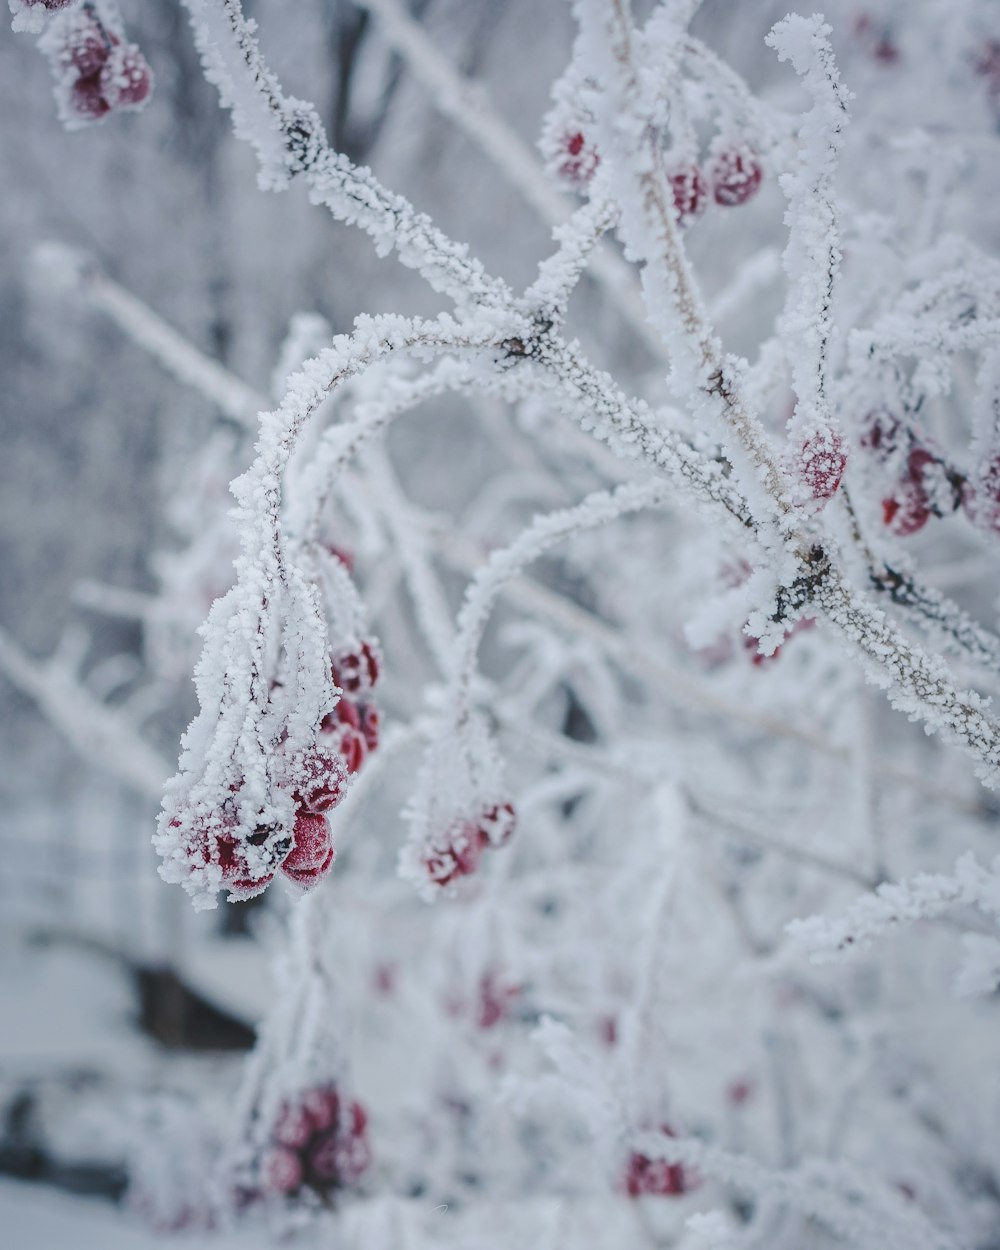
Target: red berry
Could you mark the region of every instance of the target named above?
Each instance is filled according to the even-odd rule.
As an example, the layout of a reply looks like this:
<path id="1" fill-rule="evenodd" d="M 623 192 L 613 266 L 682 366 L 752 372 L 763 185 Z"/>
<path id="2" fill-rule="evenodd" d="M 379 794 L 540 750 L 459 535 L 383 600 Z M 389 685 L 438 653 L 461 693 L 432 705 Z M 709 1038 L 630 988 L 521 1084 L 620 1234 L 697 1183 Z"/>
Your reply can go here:
<path id="1" fill-rule="evenodd" d="M 312 814 L 324 813 L 337 805 L 343 796 L 347 779 L 347 770 L 340 754 L 323 746 L 319 746 L 306 757 L 303 766 L 303 777 L 292 792 L 292 799 L 302 811 Z"/>
<path id="2" fill-rule="evenodd" d="M 149 66 L 139 48 L 133 44 L 119 45 L 111 49 L 100 75 L 103 94 L 112 108 L 136 108 L 145 103 L 151 93 L 152 77 Z"/>
<path id="3" fill-rule="evenodd" d="M 444 886 L 463 876 L 470 876 L 477 870 L 486 842 L 485 837 L 473 823 L 458 821 L 450 828 L 446 846 L 432 850 L 425 861 L 429 875 L 436 884 Z"/>
<path id="4" fill-rule="evenodd" d="M 290 1148 L 297 1149 L 305 1145 L 315 1130 L 313 1119 L 308 1110 L 301 1103 L 293 1104 L 285 1103 L 279 1112 L 272 1135 L 275 1141 Z"/>
<path id="5" fill-rule="evenodd" d="M 558 167 L 559 175 L 576 188 L 585 187 L 591 180 L 600 162 L 600 157 L 596 149 L 588 143 L 582 131 L 576 131 L 565 135 L 560 145 L 563 158 Z"/>
<path id="6" fill-rule="evenodd" d="M 843 442 L 838 433 L 813 435 L 802 447 L 798 466 L 799 476 L 815 501 L 828 501 L 838 491 L 847 463 L 847 457 Z"/>
<path id="7" fill-rule="evenodd" d="M 748 1101 L 753 1091 L 751 1084 L 745 1080 L 738 1080 L 731 1083 L 727 1090 L 727 1099 L 733 1105 L 738 1106 L 742 1105 Z"/>
<path id="8" fill-rule="evenodd" d="M 489 970 L 481 979 L 479 987 L 479 1003 L 477 1019 L 478 1026 L 485 1030 L 493 1028 L 506 1016 L 509 1006 L 519 995 L 520 991 L 518 987 L 505 984 L 500 980 L 494 970 Z"/>
<path id="9" fill-rule="evenodd" d="M 627 1163 L 624 1180 L 625 1191 L 633 1198 L 642 1195 L 679 1196 L 696 1187 L 696 1181 L 688 1173 L 682 1164 L 672 1164 L 662 1160 L 652 1160 L 638 1152 L 632 1152 Z M 669 1126 L 662 1126 L 661 1131 L 667 1136 L 675 1136 Z"/>
<path id="10" fill-rule="evenodd" d="M 375 646 L 370 642 L 364 641 L 357 651 L 345 652 L 331 658 L 332 679 L 335 685 L 348 694 L 356 694 L 368 690 L 376 684 L 379 676 L 379 659 Z"/>
<path id="11" fill-rule="evenodd" d="M 303 1168 L 298 1155 L 289 1148 L 278 1146 L 271 1149 L 265 1157 L 262 1168 L 263 1182 L 266 1189 L 272 1193 L 287 1194 L 295 1192 L 301 1186 L 303 1179 Z"/>
<path id="12" fill-rule="evenodd" d="M 360 705 L 361 728 L 368 752 L 378 749 L 379 735 L 380 715 L 377 707 L 371 703 L 364 703 Z"/>
<path id="13" fill-rule="evenodd" d="M 962 504 L 968 516 L 980 527 L 1000 534 L 1000 456 L 995 456 L 974 485 L 968 485 L 962 494 Z"/>
<path id="14" fill-rule="evenodd" d="M 71 41 L 59 52 L 59 60 L 63 65 L 73 67 L 82 78 L 98 74 L 106 63 L 113 44 L 118 44 L 117 37 L 107 32 L 99 20 L 89 10 L 82 10 L 66 33 Z"/>
<path id="15" fill-rule="evenodd" d="M 71 88 L 70 103 L 74 112 L 83 117 L 95 120 L 102 118 L 110 112 L 110 105 L 103 94 L 100 71 L 80 78 Z"/>
<path id="16" fill-rule="evenodd" d="M 352 1101 L 350 1105 L 350 1133 L 355 1136 L 363 1136 L 366 1130 L 368 1118 L 367 1113 L 363 1106 L 358 1101 Z"/>
<path id="17" fill-rule="evenodd" d="M 707 206 L 708 188 L 701 168 L 695 163 L 675 170 L 667 175 L 672 189 L 674 207 L 679 224 L 683 226 L 704 212 Z"/>
<path id="18" fill-rule="evenodd" d="M 927 449 L 918 445 L 911 448 L 907 461 L 906 473 L 896 486 L 892 495 L 883 500 L 883 521 L 892 533 L 902 537 L 911 535 L 923 528 L 934 511 L 928 486 L 927 470 L 942 462 Z"/>
<path id="19" fill-rule="evenodd" d="M 311 887 L 329 872 L 335 857 L 328 825 L 324 816 L 300 812 L 295 817 L 293 847 L 281 865 L 281 870 L 290 879 L 303 887 Z"/>
<path id="20" fill-rule="evenodd" d="M 886 410 L 873 410 L 866 415 L 862 422 L 862 430 L 859 441 L 862 447 L 872 452 L 879 461 L 883 462 L 889 459 L 899 445 L 905 433 L 899 420 Z"/>
<path id="21" fill-rule="evenodd" d="M 516 828 L 516 815 L 513 806 L 509 803 L 489 805 L 481 812 L 478 826 L 481 837 L 491 846 L 501 846 L 508 842 Z"/>
<path id="22" fill-rule="evenodd" d="M 323 1086 L 307 1090 L 302 1099 L 302 1106 L 309 1119 L 313 1132 L 320 1132 L 336 1128 L 340 1118 L 340 1094 L 334 1086 Z"/>
<path id="23" fill-rule="evenodd" d="M 756 194 L 761 184 L 763 171 L 759 161 L 755 154 L 747 149 L 728 148 L 717 154 L 710 168 L 709 177 L 715 202 L 723 207 L 743 205 Z"/>

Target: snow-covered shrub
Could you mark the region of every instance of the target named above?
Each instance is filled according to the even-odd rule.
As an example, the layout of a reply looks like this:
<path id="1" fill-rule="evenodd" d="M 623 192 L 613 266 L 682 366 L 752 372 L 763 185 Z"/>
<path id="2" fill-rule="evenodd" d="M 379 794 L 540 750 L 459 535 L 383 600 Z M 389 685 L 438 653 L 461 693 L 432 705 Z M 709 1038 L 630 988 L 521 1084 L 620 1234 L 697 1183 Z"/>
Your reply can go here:
<path id="1" fill-rule="evenodd" d="M 1000 507 L 999 261 L 985 209 L 996 195 L 997 43 L 987 3 L 932 0 L 760 22 L 764 8 L 664 0 L 635 17 L 627 0 L 574 0 L 577 34 L 534 155 L 397 0 L 367 0 L 384 36 L 435 100 L 552 229 L 553 245 L 524 290 L 495 274 L 412 204 L 330 145 L 316 107 L 285 92 L 238 0 L 184 0 L 207 76 L 257 156 L 263 189 L 305 185 L 311 201 L 423 278 L 431 294 L 420 314 L 363 313 L 346 334 L 304 318 L 287 337 L 272 405 L 119 299 L 120 324 L 242 426 L 262 407 L 254 439 L 213 440 L 183 490 L 186 545 L 159 563 L 163 592 L 146 625 L 151 667 L 179 681 L 193 606 L 212 599 L 195 674 L 200 710 L 187 732 L 155 836 L 164 875 L 203 909 L 284 889 L 290 934 L 273 1001 L 235 1106 L 204 1105 L 202 1149 L 218 1163 L 188 1217 L 216 1227 L 264 1210 L 280 1229 L 331 1209 L 358 1245 L 412 1245 L 991 1246 L 1000 1220 L 994 1015 L 1000 976 L 1000 849 L 995 844 L 1000 727 L 990 701 L 1000 677 L 995 588 Z M 141 102 L 151 79 L 123 66 L 113 93 L 89 59 L 92 21 L 117 29 L 105 6 L 12 4 L 55 66 L 61 108 L 87 120 Z M 51 252 L 54 268 L 109 306 L 109 280 Z M 721 53 L 751 36 L 759 42 L 753 91 Z M 137 1191 L 158 1212 L 155 1137 Z M 96 72 L 108 109 L 84 108 L 73 93 Z M 228 465 L 236 472 L 231 519 L 217 498 Z"/>

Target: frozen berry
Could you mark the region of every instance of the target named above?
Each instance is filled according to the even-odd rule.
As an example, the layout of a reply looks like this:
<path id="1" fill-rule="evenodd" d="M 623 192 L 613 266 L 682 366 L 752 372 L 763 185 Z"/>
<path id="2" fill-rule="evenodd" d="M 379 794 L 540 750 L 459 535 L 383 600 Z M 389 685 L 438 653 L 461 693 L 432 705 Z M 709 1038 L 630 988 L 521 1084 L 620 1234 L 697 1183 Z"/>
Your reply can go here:
<path id="1" fill-rule="evenodd" d="M 425 860 L 426 867 L 433 883 L 445 886 L 461 877 L 475 874 L 488 841 L 478 827 L 470 822 L 457 821 L 450 829 L 444 846 L 433 848 Z"/>
<path id="2" fill-rule="evenodd" d="M 516 813 L 511 803 L 491 804 L 481 812 L 478 825 L 480 833 L 492 847 L 506 844 L 512 835 L 516 826 Z"/>
<path id="3" fill-rule="evenodd" d="M 558 168 L 559 175 L 574 187 L 579 188 L 585 187 L 590 181 L 600 162 L 600 158 L 596 148 L 588 143 L 583 131 L 575 131 L 565 135 L 560 143 L 561 158 Z"/>
<path id="4" fill-rule="evenodd" d="M 151 92 L 152 78 L 149 66 L 139 48 L 133 44 L 118 45 L 112 48 L 100 73 L 102 92 L 110 107 L 117 109 L 137 108 L 146 102 Z"/>
<path id="5" fill-rule="evenodd" d="M 631 1198 L 643 1195 L 679 1196 L 696 1187 L 696 1183 L 684 1166 L 657 1159 L 652 1160 L 640 1153 L 633 1151 L 629 1157 L 624 1176 L 624 1187 Z M 674 1133 L 669 1126 L 663 1125 L 660 1130 L 668 1137 L 673 1137 Z"/>
<path id="6" fill-rule="evenodd" d="M 315 1130 L 314 1122 L 308 1110 L 300 1103 L 284 1103 L 279 1113 L 272 1134 L 275 1141 L 290 1148 L 297 1149 L 305 1145 Z"/>
<path id="7" fill-rule="evenodd" d="M 953 511 L 963 502 L 965 479 L 925 446 L 916 443 L 909 452 L 905 473 L 890 496 L 883 499 L 883 522 L 897 536 L 908 536 L 921 530 L 932 515 L 943 516 Z"/>
<path id="8" fill-rule="evenodd" d="M 883 409 L 878 409 L 870 412 L 863 418 L 860 439 L 860 445 L 874 455 L 877 460 L 884 462 L 890 458 L 905 437 L 905 431 L 900 421 L 890 413 Z"/>
<path id="9" fill-rule="evenodd" d="M 340 1096 L 335 1086 L 322 1086 L 308 1090 L 302 1098 L 302 1107 L 309 1118 L 313 1131 L 318 1132 L 336 1128 L 340 1117 Z"/>
<path id="10" fill-rule="evenodd" d="M 837 433 L 829 434 L 820 433 L 810 437 L 802 447 L 798 463 L 799 475 L 814 501 L 828 501 L 838 491 L 847 463 L 847 457 L 842 438 Z"/>
<path id="11" fill-rule="evenodd" d="M 1000 533 L 1000 456 L 996 456 L 989 463 L 974 485 L 967 485 L 962 497 L 962 504 L 967 514 L 978 526 L 995 533 Z"/>
<path id="12" fill-rule="evenodd" d="M 324 816 L 300 812 L 295 817 L 293 847 L 281 865 L 282 872 L 291 880 L 304 887 L 311 887 L 327 874 L 332 866 L 335 856 L 327 822 Z"/>
<path id="13" fill-rule="evenodd" d="M 262 1168 L 263 1186 L 272 1193 L 286 1194 L 293 1193 L 299 1189 L 303 1180 L 303 1168 L 298 1155 L 292 1150 L 282 1146 L 278 1146 L 271 1149 L 265 1157 Z"/>
<path id="14" fill-rule="evenodd" d="M 109 113 L 111 107 L 103 93 L 100 71 L 80 78 L 71 88 L 70 101 L 73 111 L 81 117 L 96 120 L 104 117 Z"/>
<path id="15" fill-rule="evenodd" d="M 675 170 L 668 175 L 673 197 L 674 206 L 679 224 L 684 225 L 703 213 L 707 206 L 708 188 L 702 171 L 696 163 Z"/>
<path id="16" fill-rule="evenodd" d="M 302 766 L 302 776 L 292 793 L 292 798 L 298 808 L 307 813 L 320 814 L 334 808 L 344 795 L 347 778 L 347 770 L 340 754 L 324 746 L 319 746 L 306 756 Z"/>
<path id="17" fill-rule="evenodd" d="M 380 715 L 377 707 L 371 703 L 364 703 L 360 707 L 361 730 L 368 751 L 373 751 L 377 749 L 379 741 L 379 735 Z"/>
<path id="18" fill-rule="evenodd" d="M 99 73 L 108 59 L 112 46 L 118 42 L 117 37 L 107 32 L 96 16 L 84 9 L 67 32 L 68 42 L 59 52 L 59 59 L 62 64 L 76 70 L 81 77 L 88 77 Z"/>
<path id="19" fill-rule="evenodd" d="M 763 172 L 761 165 L 756 155 L 747 149 L 729 148 L 717 154 L 710 169 L 709 177 L 715 202 L 723 207 L 740 206 L 752 198 L 760 188 Z"/>

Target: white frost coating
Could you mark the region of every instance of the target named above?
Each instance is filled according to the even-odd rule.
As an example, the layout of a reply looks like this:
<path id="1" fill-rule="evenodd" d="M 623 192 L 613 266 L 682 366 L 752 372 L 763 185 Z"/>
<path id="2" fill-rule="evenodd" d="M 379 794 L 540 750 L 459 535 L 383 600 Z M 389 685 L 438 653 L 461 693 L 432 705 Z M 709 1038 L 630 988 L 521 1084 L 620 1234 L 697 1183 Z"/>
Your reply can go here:
<path id="1" fill-rule="evenodd" d="M 263 60 L 254 35 L 254 24 L 243 17 L 239 0 L 183 0 L 190 13 L 207 76 L 218 87 L 223 105 L 232 109 L 237 134 L 252 143 L 259 157 L 261 185 L 268 189 L 282 189 L 299 173 L 307 180 L 313 202 L 325 204 L 338 219 L 360 226 L 372 237 L 380 256 L 395 250 L 403 263 L 417 269 L 433 287 L 461 303 L 501 303 L 509 294 L 504 283 L 488 278 L 479 262 L 469 257 L 466 247 L 451 242 L 401 196 L 387 192 L 368 169 L 355 167 L 346 157 L 330 150 L 315 108 L 282 93 L 279 82 Z"/>
<path id="2" fill-rule="evenodd" d="M 862 896 L 840 916 L 830 919 L 814 917 L 792 921 L 786 928 L 793 942 L 807 951 L 814 962 L 828 961 L 847 952 L 868 948 L 874 941 L 912 924 L 937 917 L 958 906 L 974 906 L 1000 922 L 1000 860 L 995 860 L 991 869 L 984 869 L 970 853 L 959 859 L 952 874 L 921 874 L 909 880 L 883 883 L 873 892 Z M 970 967 L 959 982 L 964 993 L 983 992 L 970 987 L 974 978 Z M 993 943 L 986 952 L 992 959 L 998 946 L 993 939 L 988 940 Z"/>
<path id="3" fill-rule="evenodd" d="M 811 458 L 840 453 L 844 438 L 831 411 L 827 378 L 833 302 L 841 258 L 841 251 L 834 196 L 834 179 L 848 115 L 849 94 L 841 84 L 828 37 L 832 29 L 817 16 L 807 19 L 791 14 L 776 25 L 766 39 L 781 61 L 789 60 L 815 102 L 803 119 L 799 133 L 798 168 L 781 175 L 780 184 L 789 202 L 785 220 L 790 230 L 783 260 L 789 283 L 785 307 L 778 325 L 792 368 L 792 382 L 798 404 L 788 426 L 789 450 L 794 464 L 806 448 Z"/>

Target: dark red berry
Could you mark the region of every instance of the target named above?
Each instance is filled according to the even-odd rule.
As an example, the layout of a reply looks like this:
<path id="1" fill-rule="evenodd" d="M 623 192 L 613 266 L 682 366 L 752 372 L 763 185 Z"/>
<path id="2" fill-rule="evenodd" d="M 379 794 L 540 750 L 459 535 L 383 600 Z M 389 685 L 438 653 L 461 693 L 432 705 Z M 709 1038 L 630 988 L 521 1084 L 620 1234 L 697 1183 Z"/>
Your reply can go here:
<path id="1" fill-rule="evenodd" d="M 139 48 L 133 44 L 119 45 L 111 49 L 100 75 L 102 91 L 111 108 L 121 109 L 141 107 L 149 97 L 152 85 L 152 75 L 148 64 Z"/>
<path id="2" fill-rule="evenodd" d="M 888 460 L 901 443 L 906 434 L 900 420 L 884 409 L 870 411 L 863 420 L 859 442 L 862 447 L 869 451 L 881 462 Z"/>
<path id="3" fill-rule="evenodd" d="M 340 1095 L 335 1086 L 323 1086 L 308 1090 L 302 1098 L 302 1107 L 309 1119 L 313 1132 L 320 1132 L 337 1127 L 340 1117 Z"/>
<path id="4" fill-rule="evenodd" d="M 763 175 L 762 166 L 754 153 L 747 149 L 730 148 L 717 153 L 709 171 L 709 180 L 715 202 L 722 206 L 741 206 L 755 195 L 760 187 Z"/>
<path id="5" fill-rule="evenodd" d="M 921 530 L 933 514 L 941 515 L 940 509 L 935 507 L 932 497 L 933 485 L 933 475 L 936 469 L 944 472 L 942 460 L 924 447 L 915 444 L 909 452 L 905 474 L 897 484 L 892 495 L 883 500 L 883 522 L 897 536 L 909 536 Z"/>
<path id="6" fill-rule="evenodd" d="M 653 1160 L 634 1150 L 630 1155 L 625 1169 L 624 1188 L 631 1198 L 645 1195 L 668 1196 L 679 1196 L 696 1187 L 697 1182 L 682 1164 L 672 1164 L 662 1160 Z M 667 1126 L 662 1126 L 661 1130 L 666 1136 L 673 1137 L 675 1133 Z"/>
<path id="7" fill-rule="evenodd" d="M 459 821 L 452 826 L 443 847 L 433 849 L 424 861 L 432 881 L 441 886 L 447 885 L 461 877 L 474 874 L 479 865 L 486 842 L 480 830 L 473 823 Z"/>
<path id="8" fill-rule="evenodd" d="M 974 485 L 967 483 L 962 494 L 962 504 L 968 516 L 980 527 L 995 533 L 1000 533 L 1000 456 L 995 456 L 989 463 Z"/>
<path id="9" fill-rule="evenodd" d="M 674 208 L 680 225 L 684 226 L 706 210 L 708 199 L 708 189 L 703 172 L 697 164 L 691 164 L 675 170 L 667 175 L 672 191 Z"/>
<path id="10" fill-rule="evenodd" d="M 303 761 L 303 776 L 292 793 L 292 798 L 298 808 L 307 813 L 316 814 L 325 813 L 337 805 L 345 792 L 347 777 L 347 770 L 340 754 L 324 746 L 318 746 Z"/>
<path id="11" fill-rule="evenodd" d="M 324 816 L 300 812 L 295 817 L 293 847 L 281 865 L 281 871 L 291 880 L 304 887 L 312 887 L 329 872 L 335 857 L 328 824 Z"/>
<path id="12" fill-rule="evenodd" d="M 810 437 L 802 447 L 798 463 L 799 476 L 815 501 L 828 501 L 838 491 L 847 463 L 847 456 L 842 439 L 839 434 L 821 434 Z"/>
<path id="13" fill-rule="evenodd" d="M 60 51 L 59 59 L 62 64 L 74 68 L 82 78 L 98 74 L 105 65 L 112 47 L 118 41 L 116 37 L 108 33 L 98 19 L 89 11 L 83 9 L 68 32 L 69 44 Z"/>
<path id="14" fill-rule="evenodd" d="M 585 187 L 591 180 L 600 162 L 600 158 L 596 149 L 588 143 L 582 131 L 575 131 L 565 135 L 560 146 L 563 157 L 558 167 L 559 175 L 575 188 Z"/>
<path id="15" fill-rule="evenodd" d="M 110 105 L 103 94 L 100 71 L 80 78 L 71 88 L 70 101 L 73 111 L 82 117 L 94 120 L 102 118 L 110 112 Z"/>
<path id="16" fill-rule="evenodd" d="M 373 751 L 377 749 L 379 741 L 380 714 L 378 709 L 373 703 L 365 703 L 360 706 L 361 729 L 365 742 L 368 751 Z"/>

